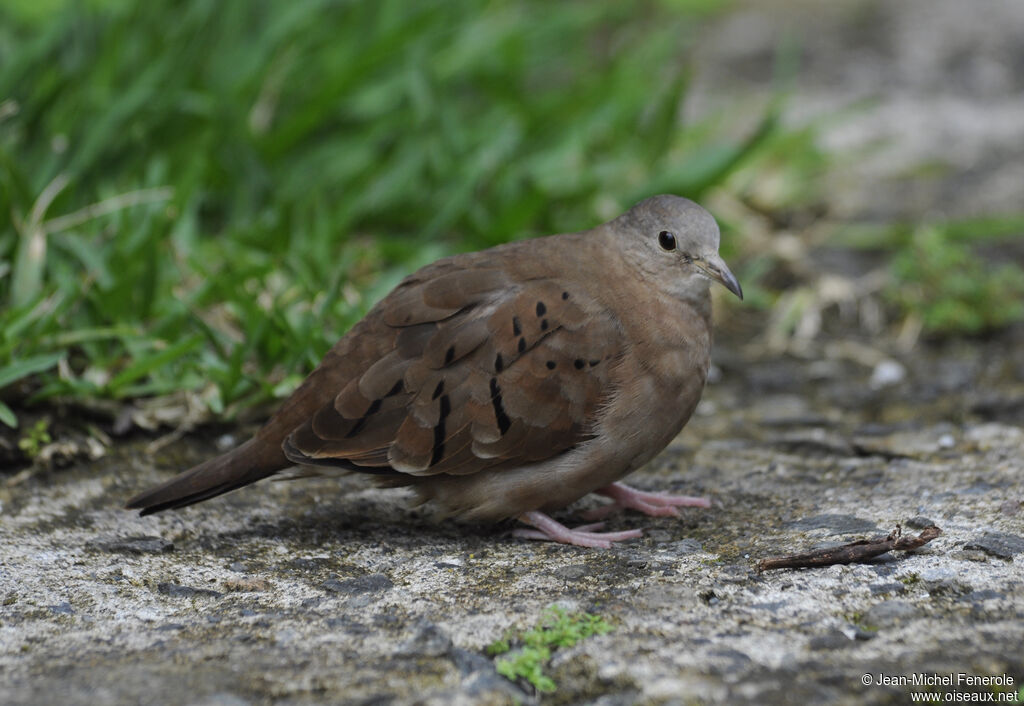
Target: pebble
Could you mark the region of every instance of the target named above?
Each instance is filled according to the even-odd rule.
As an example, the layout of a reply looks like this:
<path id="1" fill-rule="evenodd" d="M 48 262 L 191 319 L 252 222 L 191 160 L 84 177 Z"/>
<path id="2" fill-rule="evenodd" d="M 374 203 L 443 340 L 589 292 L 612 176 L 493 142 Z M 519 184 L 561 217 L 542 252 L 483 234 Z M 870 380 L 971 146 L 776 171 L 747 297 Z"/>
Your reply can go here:
<path id="1" fill-rule="evenodd" d="M 87 544 L 89 548 L 112 553 L 140 554 L 157 554 L 171 552 L 174 548 L 174 544 L 170 541 L 157 536 L 145 536 L 109 537 L 98 537 Z"/>
<path id="2" fill-rule="evenodd" d="M 589 570 L 586 564 L 571 564 L 569 565 L 556 568 L 552 573 L 558 577 L 568 581 L 575 581 L 583 578 L 588 575 Z"/>
<path id="3" fill-rule="evenodd" d="M 398 648 L 398 654 L 421 657 L 439 657 L 449 654 L 453 647 L 452 639 L 439 627 L 426 619 L 422 619 L 417 623 L 415 635 Z"/>
<path id="4" fill-rule="evenodd" d="M 1009 516 L 1013 516 L 1019 513 L 1024 505 L 1024 501 L 1018 500 L 1009 500 L 1000 504 L 999 509 L 1000 513 Z"/>
<path id="5" fill-rule="evenodd" d="M 822 635 L 817 635 L 811 638 L 808 643 L 808 648 L 812 650 L 828 650 L 845 648 L 854 644 L 854 637 L 848 635 L 839 629 L 834 629 Z"/>
<path id="6" fill-rule="evenodd" d="M 167 582 L 162 582 L 157 585 L 157 593 L 171 597 L 181 598 L 204 597 L 220 598 L 223 594 L 217 591 L 209 589 L 198 588 Z"/>
<path id="7" fill-rule="evenodd" d="M 921 570 L 918 576 L 922 581 L 939 582 L 950 581 L 958 576 L 959 572 L 951 567 L 934 567 Z"/>
<path id="8" fill-rule="evenodd" d="M 968 550 L 976 549 L 1001 559 L 1011 559 L 1016 555 L 1024 552 L 1024 537 L 1012 534 L 999 532 L 987 532 L 980 537 L 966 544 L 964 548 Z"/>
<path id="9" fill-rule="evenodd" d="M 874 522 L 851 515 L 826 513 L 799 519 L 789 524 L 789 529 L 801 530 L 824 529 L 830 530 L 830 534 L 839 535 L 867 532 L 875 532 L 879 531 Z"/>
<path id="10" fill-rule="evenodd" d="M 863 622 L 869 626 L 885 627 L 897 624 L 906 620 L 913 616 L 916 612 L 915 606 L 907 601 L 896 599 L 881 602 L 874 605 L 865 613 Z"/>
<path id="11" fill-rule="evenodd" d="M 329 592 L 347 595 L 354 595 L 383 592 L 393 587 L 393 583 L 385 574 L 371 574 L 344 580 L 332 578 L 323 582 L 322 587 Z"/>
<path id="12" fill-rule="evenodd" d="M 896 385 L 904 381 L 906 377 L 906 369 L 902 364 L 895 360 L 891 359 L 886 359 L 879 362 L 873 369 L 869 382 L 869 386 L 873 389 L 877 390 Z"/>
<path id="13" fill-rule="evenodd" d="M 881 595 L 893 593 L 898 594 L 906 592 L 906 587 L 904 584 L 896 582 L 888 582 L 871 585 L 869 589 L 873 595 Z"/>

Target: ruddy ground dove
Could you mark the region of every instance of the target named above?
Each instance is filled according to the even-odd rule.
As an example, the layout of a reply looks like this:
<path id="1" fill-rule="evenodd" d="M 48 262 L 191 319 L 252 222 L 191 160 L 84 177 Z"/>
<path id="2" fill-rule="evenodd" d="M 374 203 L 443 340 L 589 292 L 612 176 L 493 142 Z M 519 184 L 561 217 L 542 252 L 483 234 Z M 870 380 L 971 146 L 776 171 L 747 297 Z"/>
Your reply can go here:
<path id="1" fill-rule="evenodd" d="M 614 507 L 627 507 L 653 515 L 675 515 L 680 505 L 708 506 L 705 499 L 639 492 L 617 481 L 647 463 L 678 434 L 698 404 L 707 377 L 711 339 L 710 282 L 716 280 L 742 299 L 741 287 L 718 253 L 719 229 L 710 214 L 688 199 L 664 195 L 646 199 L 615 220 L 586 231 L 518 242 L 439 260 L 407 277 L 333 347 L 322 362 L 252 439 L 230 452 L 199 465 L 131 499 L 127 505 L 148 514 L 199 502 L 265 478 L 296 464 L 373 474 L 383 485 L 411 485 L 423 500 L 435 501 L 444 514 L 481 522 L 518 518 L 533 528 L 518 530 L 520 536 L 598 547 L 641 535 L 640 531 L 601 532 L 599 523 L 571 529 L 545 515 L 594 491 L 612 498 Z"/>

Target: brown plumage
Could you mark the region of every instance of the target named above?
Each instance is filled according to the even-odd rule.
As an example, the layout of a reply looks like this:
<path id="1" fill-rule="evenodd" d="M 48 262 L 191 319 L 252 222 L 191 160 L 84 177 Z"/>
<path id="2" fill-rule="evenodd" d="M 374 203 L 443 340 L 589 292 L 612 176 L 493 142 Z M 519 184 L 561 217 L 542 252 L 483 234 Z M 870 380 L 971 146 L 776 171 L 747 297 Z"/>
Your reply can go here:
<path id="1" fill-rule="evenodd" d="M 718 231 L 713 219 L 696 204 L 672 195 L 644 200 L 620 218 L 589 231 L 524 241 L 440 260 L 406 278 L 327 353 L 323 361 L 252 440 L 128 501 L 145 514 L 196 503 L 271 475 L 293 464 L 333 467 L 374 474 L 385 484 L 413 486 L 449 514 L 487 522 L 517 516 L 539 527 L 528 514 L 565 506 L 587 493 L 607 487 L 648 461 L 680 431 L 698 402 L 706 377 L 711 339 L 709 277 L 741 296 L 739 285 L 717 254 Z"/>

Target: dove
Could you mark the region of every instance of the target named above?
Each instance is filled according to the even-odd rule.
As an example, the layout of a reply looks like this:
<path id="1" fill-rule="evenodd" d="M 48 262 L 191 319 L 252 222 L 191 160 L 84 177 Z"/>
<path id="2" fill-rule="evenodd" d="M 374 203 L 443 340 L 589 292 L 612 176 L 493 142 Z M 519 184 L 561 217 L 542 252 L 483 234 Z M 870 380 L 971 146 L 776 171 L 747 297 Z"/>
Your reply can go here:
<path id="1" fill-rule="evenodd" d="M 317 367 L 249 441 L 130 499 L 126 505 L 144 515 L 192 505 L 301 465 L 310 473 L 367 473 L 383 486 L 410 486 L 422 501 L 435 503 L 442 516 L 477 522 L 522 521 L 517 536 L 599 548 L 643 535 L 641 529 L 604 533 L 601 522 L 570 528 L 549 516 L 594 491 L 613 500 L 595 514 L 626 507 L 653 516 L 675 516 L 679 506 L 709 507 L 707 499 L 638 491 L 620 481 L 650 461 L 679 434 L 699 402 L 708 374 L 712 337 L 710 285 L 716 281 L 742 300 L 742 287 L 718 253 L 720 234 L 714 218 L 698 204 L 679 196 L 661 195 L 645 199 L 614 220 L 585 231 L 530 239 L 441 259 L 406 277 L 335 344 Z"/>

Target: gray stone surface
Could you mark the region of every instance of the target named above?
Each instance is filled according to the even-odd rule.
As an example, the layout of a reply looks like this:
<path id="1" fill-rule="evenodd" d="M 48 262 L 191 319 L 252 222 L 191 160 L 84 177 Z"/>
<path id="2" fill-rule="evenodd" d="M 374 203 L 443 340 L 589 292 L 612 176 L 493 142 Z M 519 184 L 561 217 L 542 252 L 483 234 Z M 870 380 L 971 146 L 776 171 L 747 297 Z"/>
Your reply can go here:
<path id="1" fill-rule="evenodd" d="M 141 518 L 118 507 L 131 492 L 216 451 L 215 444 L 187 439 L 156 460 L 143 455 L 144 441 L 119 447 L 104 459 L 62 470 L 21 473 L 0 486 L 2 553 L 0 564 L 0 699 L 4 704 L 91 703 L 531 703 L 536 696 L 498 676 L 484 648 L 510 628 L 530 628 L 550 603 L 601 614 L 617 629 L 556 653 L 549 671 L 560 687 L 545 703 L 590 703 L 904 703 L 909 689 L 861 684 L 861 674 L 911 675 L 915 672 L 1005 674 L 1024 680 L 1024 557 L 1020 550 L 1024 516 L 1003 509 L 1024 499 L 1024 429 L 1017 423 L 972 417 L 966 396 L 942 405 L 906 405 L 931 383 L 927 348 L 903 389 L 880 392 L 868 408 L 835 409 L 823 384 L 787 370 L 784 374 L 815 414 L 782 426 L 763 406 L 744 404 L 747 389 L 787 365 L 787 357 L 729 367 L 705 395 L 715 414 L 699 414 L 676 442 L 633 481 L 644 488 L 709 494 L 715 501 L 710 510 L 686 509 L 678 520 L 615 515 L 612 528 L 647 527 L 645 539 L 598 551 L 514 539 L 505 528 L 472 527 L 434 521 L 424 508 L 409 509 L 406 491 L 376 489 L 361 477 L 267 482 L 178 513 Z M 914 554 L 882 556 L 866 564 L 756 573 L 757 559 L 884 533 L 901 521 L 909 531 L 935 521 L 944 534 Z M 836 438 L 851 439 L 869 423 L 925 438 L 951 428 L 958 446 L 907 456 L 862 455 L 849 443 L 830 454 L 815 446 L 779 444 L 788 435 L 807 432 L 826 417 Z M 970 389 L 1021 390 L 1022 380 L 987 381 L 980 372 Z M 992 356 L 1008 354 L 1013 338 L 979 343 Z M 563 514 L 564 520 L 602 500 L 588 499 Z"/>

